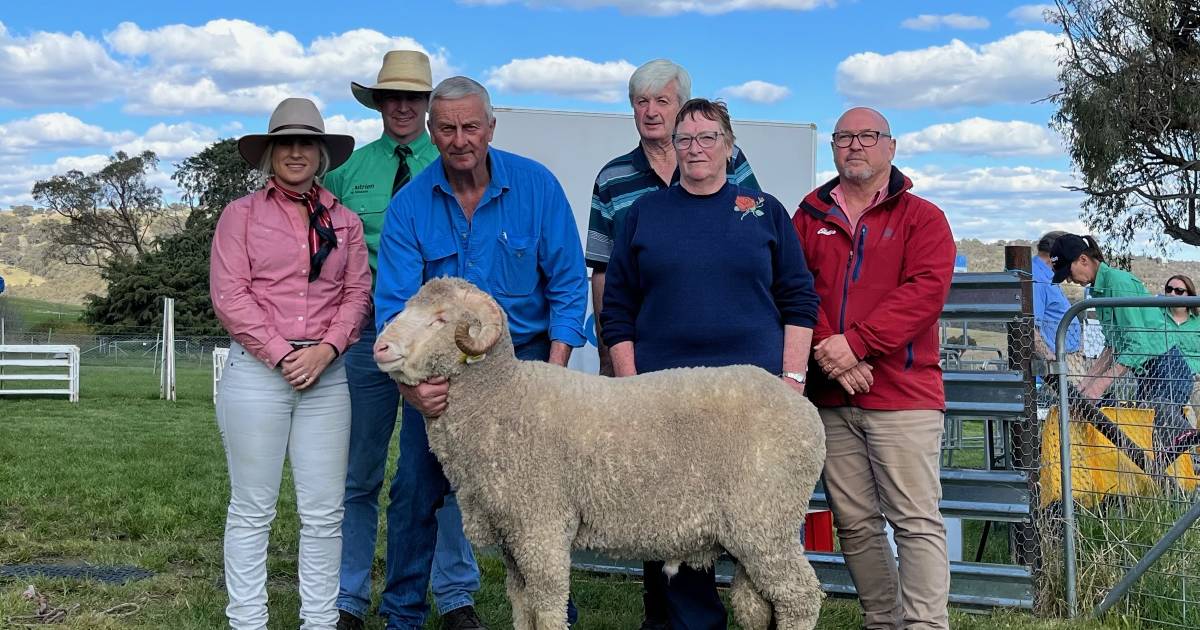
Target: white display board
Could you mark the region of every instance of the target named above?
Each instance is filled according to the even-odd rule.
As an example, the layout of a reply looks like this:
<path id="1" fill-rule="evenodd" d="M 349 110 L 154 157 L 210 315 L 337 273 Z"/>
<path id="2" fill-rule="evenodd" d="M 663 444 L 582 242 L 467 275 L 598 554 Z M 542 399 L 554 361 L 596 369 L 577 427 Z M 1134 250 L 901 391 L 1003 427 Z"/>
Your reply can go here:
<path id="1" fill-rule="evenodd" d="M 496 128 L 492 145 L 531 158 L 548 167 L 560 181 L 573 209 L 581 243 L 585 243 L 592 190 L 595 178 L 601 167 L 614 157 L 628 152 L 636 146 L 638 137 L 632 115 L 503 108 L 496 108 Z M 815 153 L 818 142 L 815 124 L 735 120 L 733 126 L 738 145 L 745 153 L 763 190 L 778 198 L 791 212 L 815 185 Z M 594 333 L 594 320 L 589 296 L 587 323 L 588 345 L 573 352 L 571 368 L 594 373 L 598 370 Z"/>

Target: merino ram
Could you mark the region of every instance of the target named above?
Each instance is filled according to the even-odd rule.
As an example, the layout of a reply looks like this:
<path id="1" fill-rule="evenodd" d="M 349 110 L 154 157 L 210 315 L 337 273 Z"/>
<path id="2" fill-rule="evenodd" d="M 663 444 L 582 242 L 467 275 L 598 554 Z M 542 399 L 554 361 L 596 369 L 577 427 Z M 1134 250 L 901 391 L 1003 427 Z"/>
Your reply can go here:
<path id="1" fill-rule="evenodd" d="M 814 628 L 822 598 L 816 575 L 804 556 L 799 534 L 824 457 L 824 434 L 816 409 L 777 378 L 754 366 L 679 369 L 617 379 L 589 375 L 545 363 L 516 360 L 504 313 L 492 298 L 463 279 L 440 278 L 426 284 L 382 333 L 373 351 L 380 368 L 410 386 L 436 375 L 449 378 L 448 406 L 443 415 L 425 421 L 430 445 L 457 492 L 467 534 L 475 544 L 499 547 L 507 567 L 507 589 L 517 630 L 565 630 L 571 549 L 589 549 L 631 559 L 666 559 L 669 567 L 710 565 L 724 549 L 738 561 L 731 596 L 736 617 L 744 628 L 766 628 L 773 616 L 781 630 Z"/>

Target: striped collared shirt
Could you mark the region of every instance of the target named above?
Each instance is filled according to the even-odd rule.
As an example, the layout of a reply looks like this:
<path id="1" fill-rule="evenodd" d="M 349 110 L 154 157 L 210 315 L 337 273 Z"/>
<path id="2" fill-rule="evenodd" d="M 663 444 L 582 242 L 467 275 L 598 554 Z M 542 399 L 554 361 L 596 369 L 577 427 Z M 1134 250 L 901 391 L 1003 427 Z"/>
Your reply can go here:
<path id="1" fill-rule="evenodd" d="M 640 197 L 646 193 L 669 187 L 653 169 L 640 143 L 631 152 L 614 158 L 603 167 L 598 175 L 593 189 L 585 254 L 586 264 L 597 271 L 605 271 L 612 251 L 614 240 L 614 228 L 620 215 Z M 727 180 L 731 183 L 745 188 L 761 190 L 743 150 L 734 145 L 732 158 L 727 167 Z M 677 168 L 669 185 L 675 185 L 679 179 L 679 172 Z"/>

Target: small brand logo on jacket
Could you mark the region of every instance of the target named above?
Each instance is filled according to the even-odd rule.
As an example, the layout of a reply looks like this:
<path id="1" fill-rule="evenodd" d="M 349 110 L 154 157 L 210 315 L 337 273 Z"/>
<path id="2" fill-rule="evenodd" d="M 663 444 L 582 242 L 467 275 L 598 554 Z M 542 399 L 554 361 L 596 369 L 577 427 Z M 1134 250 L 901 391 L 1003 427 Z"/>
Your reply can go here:
<path id="1" fill-rule="evenodd" d="M 832 235 L 836 235 L 837 233 L 835 230 L 827 228 L 821 228 L 817 230 L 817 235 L 823 235 L 827 236 Z"/>

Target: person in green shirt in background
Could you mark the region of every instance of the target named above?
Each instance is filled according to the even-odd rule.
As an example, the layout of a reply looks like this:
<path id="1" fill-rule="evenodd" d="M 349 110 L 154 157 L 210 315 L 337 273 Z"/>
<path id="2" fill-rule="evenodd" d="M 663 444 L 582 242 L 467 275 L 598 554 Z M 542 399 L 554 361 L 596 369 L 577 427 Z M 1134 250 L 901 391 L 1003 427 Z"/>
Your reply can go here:
<path id="1" fill-rule="evenodd" d="M 381 113 L 384 131 L 379 139 L 356 150 L 348 161 L 323 179 L 324 186 L 361 217 L 374 284 L 379 243 L 389 201 L 406 183 L 440 156 L 425 128 L 432 80 L 429 58 L 420 51 L 388 51 L 374 86 L 351 83 L 352 93 L 361 104 Z M 373 309 L 363 323 L 360 340 L 346 351 L 346 368 L 351 400 L 351 424 L 338 606 L 340 613 L 338 630 L 360 630 L 371 608 L 371 574 L 377 538 L 378 502 L 400 401 L 397 384 L 377 367 L 371 352 L 376 338 Z M 438 532 L 431 575 L 435 599 L 446 630 L 467 630 L 484 628 L 473 607 L 473 595 L 480 587 L 479 569 L 461 523 L 461 514 L 453 494 L 449 494 L 437 514 Z M 419 626 L 427 611 L 426 593 L 405 587 L 411 553 L 406 532 L 392 525 L 401 502 L 390 501 L 387 516 L 386 580 L 378 612 L 388 619 L 388 629 Z M 424 483 L 419 471 L 399 465 L 388 492 L 394 500 L 398 489 Z"/>
<path id="2" fill-rule="evenodd" d="M 1097 307 L 1107 343 L 1103 353 L 1093 364 L 1080 386 L 1081 395 L 1087 400 L 1098 400 L 1116 379 L 1132 375 L 1137 384 L 1137 406 L 1147 406 L 1155 411 L 1154 450 L 1161 451 L 1177 446 L 1189 445 L 1195 434 L 1182 412 L 1182 406 L 1189 400 L 1194 375 L 1179 347 L 1170 343 L 1164 309 L 1152 306 L 1140 307 Z M 1059 283 L 1068 278 L 1080 285 L 1091 285 L 1090 296 L 1096 298 L 1151 296 L 1143 282 L 1131 273 L 1107 266 L 1099 246 L 1091 236 L 1064 234 L 1055 241 L 1050 252 L 1054 271 L 1053 282 Z"/>
<path id="3" fill-rule="evenodd" d="M 1180 349 L 1193 374 L 1200 374 L 1200 307 L 1173 307 L 1166 309 L 1166 321 L 1169 337 L 1168 343 L 1172 343 Z M 1173 276 L 1166 281 L 1163 294 L 1168 297 L 1196 296 L 1195 285 L 1189 276 L 1179 274 Z M 1194 427 L 1200 412 L 1200 382 L 1193 386 L 1190 402 L 1192 410 L 1189 420 Z"/>

